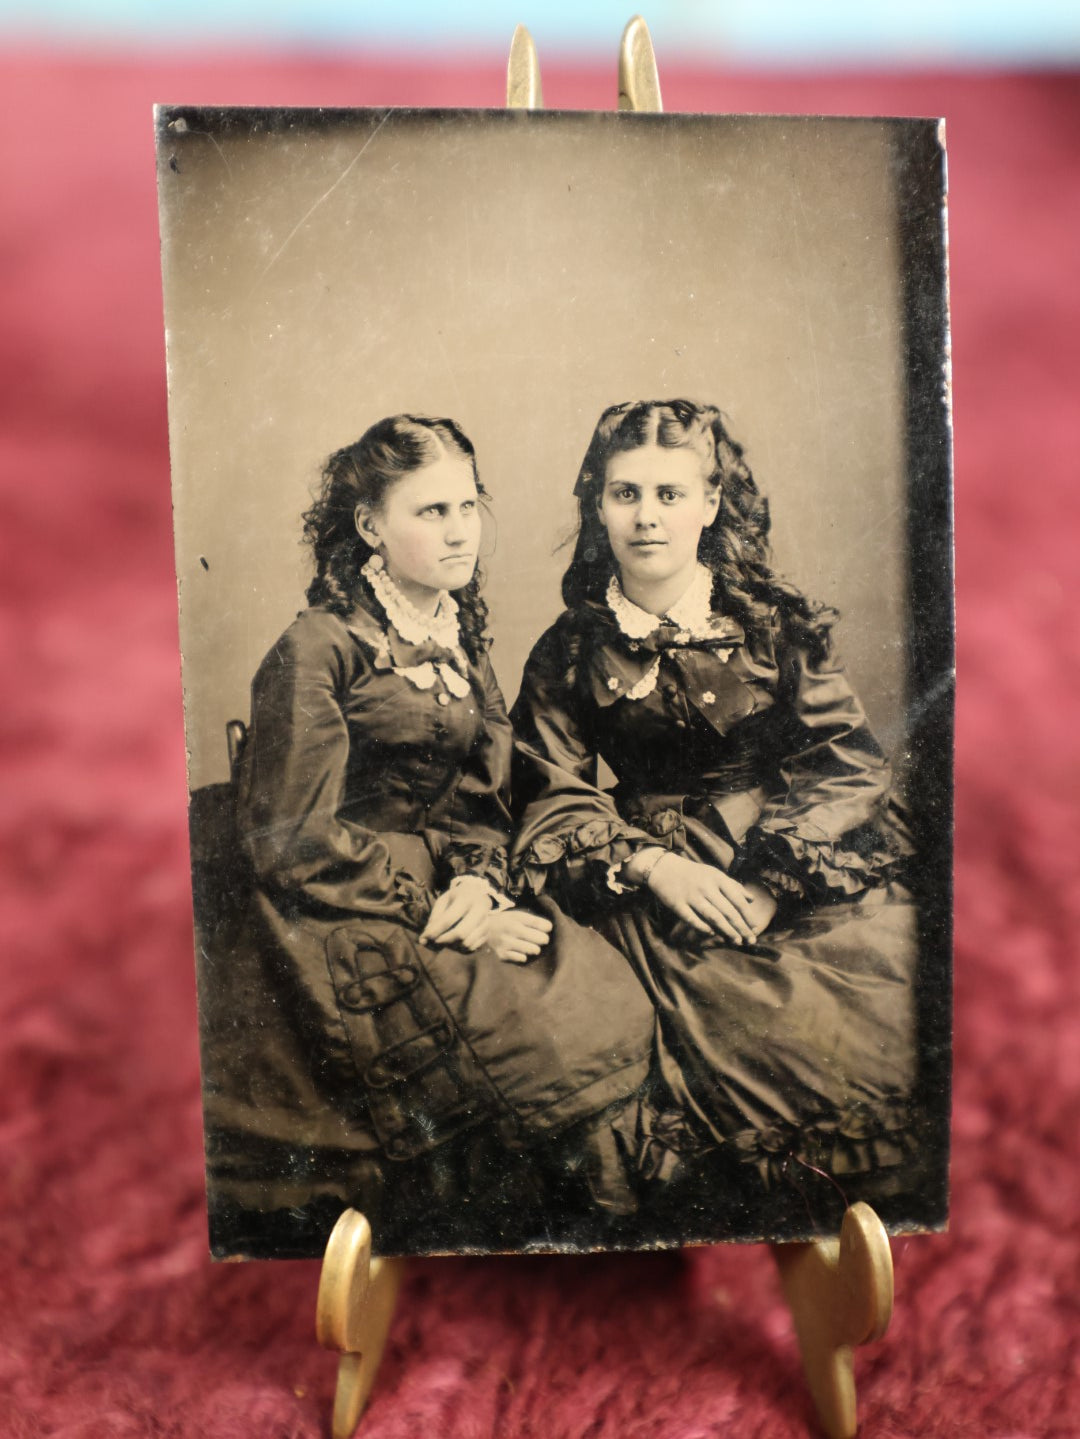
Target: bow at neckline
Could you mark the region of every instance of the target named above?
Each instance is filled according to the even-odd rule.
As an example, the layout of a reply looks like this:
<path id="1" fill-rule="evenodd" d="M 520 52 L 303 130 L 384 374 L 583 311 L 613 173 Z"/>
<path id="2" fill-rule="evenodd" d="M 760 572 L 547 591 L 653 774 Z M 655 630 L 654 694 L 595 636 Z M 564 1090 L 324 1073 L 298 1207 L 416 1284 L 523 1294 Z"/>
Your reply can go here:
<path id="1" fill-rule="evenodd" d="M 736 620 L 723 615 L 710 617 L 710 633 L 694 633 L 670 618 L 664 618 L 646 635 L 640 638 L 628 638 L 619 631 L 623 646 L 629 653 L 651 659 L 677 649 L 696 648 L 714 652 L 729 651 L 741 644 L 745 637 L 743 627 Z"/>
<path id="2" fill-rule="evenodd" d="M 604 709 L 620 700 L 642 701 L 655 691 L 663 661 L 676 671 L 683 695 L 720 734 L 726 733 L 732 724 L 758 707 L 754 690 L 738 664 L 729 667 L 729 662 L 746 640 L 744 627 L 732 617 L 713 612 L 711 605 L 713 573 L 701 565 L 690 588 L 665 616 L 658 617 L 629 602 L 614 577 L 609 585 L 605 605 L 594 606 L 600 624 L 602 640 L 593 653 L 590 670 L 593 698 Z"/>

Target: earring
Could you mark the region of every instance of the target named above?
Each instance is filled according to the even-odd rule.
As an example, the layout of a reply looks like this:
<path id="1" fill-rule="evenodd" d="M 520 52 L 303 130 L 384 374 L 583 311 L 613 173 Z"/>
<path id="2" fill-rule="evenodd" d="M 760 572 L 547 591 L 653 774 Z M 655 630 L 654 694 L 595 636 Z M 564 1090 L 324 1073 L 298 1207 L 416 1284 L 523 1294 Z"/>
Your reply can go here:
<path id="1" fill-rule="evenodd" d="M 384 570 L 384 560 L 382 555 L 378 552 L 373 552 L 368 561 L 369 566 L 372 570 L 379 571 Z"/>

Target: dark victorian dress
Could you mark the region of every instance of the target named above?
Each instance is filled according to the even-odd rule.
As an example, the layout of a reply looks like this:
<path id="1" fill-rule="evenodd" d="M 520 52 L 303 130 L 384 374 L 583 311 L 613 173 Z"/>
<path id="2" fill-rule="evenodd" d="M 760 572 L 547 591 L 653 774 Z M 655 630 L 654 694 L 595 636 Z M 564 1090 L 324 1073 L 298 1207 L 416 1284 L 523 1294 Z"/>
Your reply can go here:
<path id="1" fill-rule="evenodd" d="M 252 725 L 239 767 L 236 809 L 239 847 L 250 863 L 250 906 L 234 946 L 204 983 L 204 1063 L 212 1204 L 220 1210 L 219 1247 L 257 1253 L 266 1248 L 317 1252 L 328 1221 L 323 1215 L 308 1233 L 295 1216 L 320 1197 L 331 1218 L 349 1201 L 372 1216 L 377 1247 L 394 1250 L 519 1247 L 554 1237 L 535 1225 L 546 1204 L 536 1156 L 554 1156 L 548 1173 L 581 1167 L 602 1210 L 608 1176 L 602 1111 L 621 1105 L 643 1082 L 652 1040 L 652 1009 L 621 955 L 546 902 L 538 907 L 556 926 L 543 953 L 522 965 L 501 960 L 486 946 L 473 953 L 418 942 L 434 897 L 458 876 L 483 876 L 497 892 L 505 887 L 511 729 L 487 656 L 475 665 L 459 650 L 457 670 L 440 647 L 406 642 L 371 599 L 345 619 L 317 606 L 302 612 L 262 662 L 252 685 Z M 255 1211 L 278 1214 L 270 1230 Z M 518 1193 L 506 1178 L 525 1175 Z"/>
<path id="2" fill-rule="evenodd" d="M 685 1171 L 696 1154 L 765 1196 L 823 1173 L 851 1199 L 901 1183 L 910 1144 L 909 1102 L 915 1067 L 912 995 L 916 946 L 913 903 L 897 878 L 904 832 L 889 804 L 890 772 L 842 669 L 830 651 L 813 659 L 777 617 L 772 637 L 750 642 L 738 622 L 709 610 L 707 591 L 697 632 L 651 617 L 629 636 L 606 603 L 567 611 L 538 642 L 525 668 L 522 691 L 512 715 L 519 742 L 514 794 L 522 815 L 514 861 L 525 891 L 552 894 L 579 919 L 593 923 L 625 953 L 649 994 L 657 1014 L 658 1101 L 632 1138 L 640 1166 L 662 1188 L 666 1174 Z M 622 886 L 619 867 L 638 849 L 659 844 L 770 888 L 778 900 L 777 915 L 752 948 L 696 935 L 647 892 Z M 597 787 L 597 759 L 605 761 L 618 781 L 610 792 Z M 819 1177 L 810 1186 L 839 1193 Z"/>

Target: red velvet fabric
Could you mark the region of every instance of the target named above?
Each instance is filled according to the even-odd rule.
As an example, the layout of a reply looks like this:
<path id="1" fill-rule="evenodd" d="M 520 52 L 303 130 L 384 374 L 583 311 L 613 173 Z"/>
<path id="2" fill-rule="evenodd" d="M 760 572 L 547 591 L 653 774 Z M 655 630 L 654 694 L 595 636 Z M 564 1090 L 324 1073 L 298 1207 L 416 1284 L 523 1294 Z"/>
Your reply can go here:
<path id="1" fill-rule="evenodd" d="M 313 1436 L 326 1432 L 335 1362 L 314 1344 L 315 1263 L 211 1267 L 205 1249 L 179 675 L 173 572 L 150 101 L 272 104 L 501 103 L 501 66 L 435 68 L 272 59 L 64 60 L 29 53 L 0 60 L 0 624 L 2 796 L 0 800 L 0 1147 L 0 1435 L 101 1439 L 138 1435 Z M 954 1217 L 950 1235 L 897 1243 L 898 1308 L 889 1338 L 857 1360 L 865 1434 L 1027 1437 L 1080 1434 L 1077 1179 L 1080 1126 L 1078 796 L 1080 792 L 1080 656 L 1075 555 L 1080 524 L 1080 261 L 1080 88 L 1073 74 L 790 77 L 668 72 L 663 77 L 668 109 L 946 114 L 950 149 L 959 587 L 958 917 Z M 768 1252 L 757 1246 L 660 1256 L 425 1261 L 412 1265 L 364 1432 L 374 1436 L 792 1436 L 804 1433 L 811 1414 Z M 552 59 L 543 78 L 551 106 L 610 106 L 615 71 L 565 69 Z"/>

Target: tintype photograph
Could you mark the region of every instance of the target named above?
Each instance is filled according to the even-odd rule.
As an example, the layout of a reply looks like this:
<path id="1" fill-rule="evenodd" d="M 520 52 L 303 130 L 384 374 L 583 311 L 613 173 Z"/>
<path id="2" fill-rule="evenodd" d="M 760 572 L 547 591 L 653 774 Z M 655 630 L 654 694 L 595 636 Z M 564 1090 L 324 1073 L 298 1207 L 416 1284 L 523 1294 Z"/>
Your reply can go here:
<path id="1" fill-rule="evenodd" d="M 156 118 L 211 1251 L 218 1257 L 320 1257 L 337 1216 L 350 1205 L 370 1218 L 376 1253 L 567 1251 L 834 1235 L 847 1204 L 867 1200 L 893 1234 L 939 1228 L 947 1221 L 951 915 L 952 578 L 943 135 L 934 120 L 392 110 L 316 111 L 162 108 Z"/>

